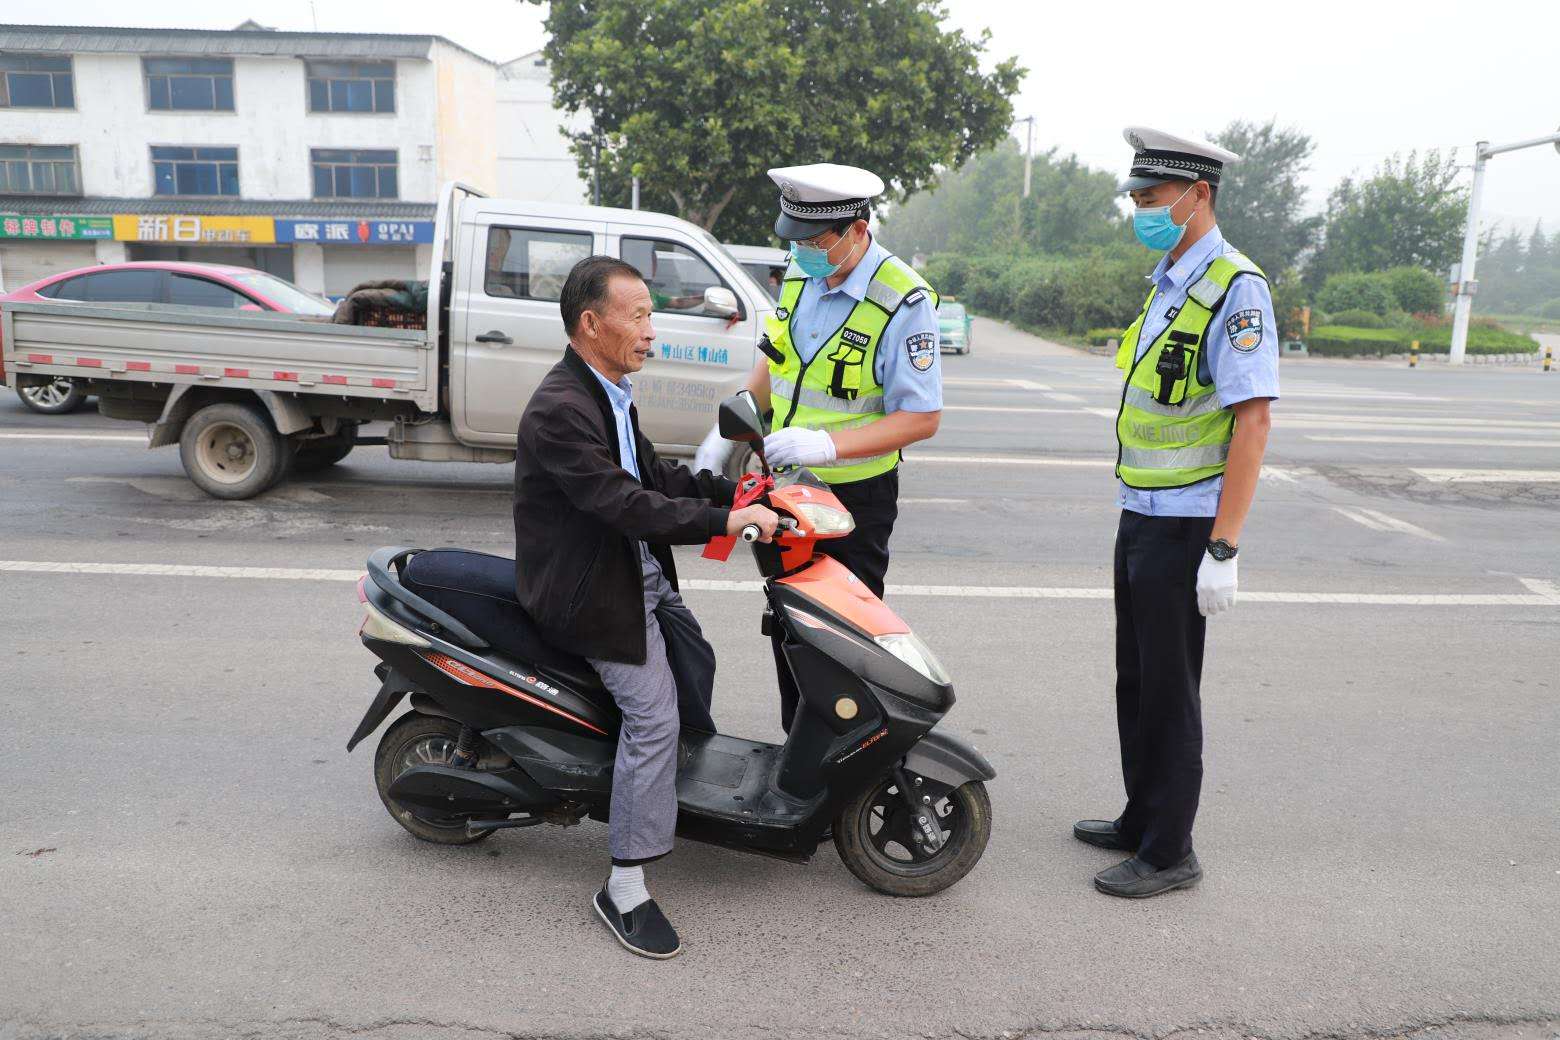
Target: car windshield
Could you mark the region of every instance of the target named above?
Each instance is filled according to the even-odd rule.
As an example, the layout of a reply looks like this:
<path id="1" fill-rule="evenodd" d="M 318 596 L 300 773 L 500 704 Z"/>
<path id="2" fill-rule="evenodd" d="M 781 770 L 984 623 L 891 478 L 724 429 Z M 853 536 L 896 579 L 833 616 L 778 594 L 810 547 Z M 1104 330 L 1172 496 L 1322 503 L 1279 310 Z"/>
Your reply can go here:
<path id="1" fill-rule="evenodd" d="M 335 306 L 323 298 L 316 296 L 281 278 L 261 272 L 247 272 L 231 276 L 235 282 L 266 297 L 277 305 L 294 314 L 313 316 L 329 316 L 334 314 Z"/>
<path id="2" fill-rule="evenodd" d="M 945 321 L 958 320 L 962 319 L 965 315 L 965 307 L 961 304 L 954 303 L 952 304 L 944 303 L 939 305 L 937 311 L 940 319 Z"/>

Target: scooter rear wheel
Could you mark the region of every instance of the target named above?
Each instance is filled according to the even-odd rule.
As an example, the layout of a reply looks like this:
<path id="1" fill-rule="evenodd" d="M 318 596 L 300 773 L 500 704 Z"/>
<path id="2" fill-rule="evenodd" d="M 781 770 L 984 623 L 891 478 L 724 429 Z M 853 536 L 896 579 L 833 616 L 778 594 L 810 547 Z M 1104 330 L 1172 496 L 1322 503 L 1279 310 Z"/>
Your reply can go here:
<path id="1" fill-rule="evenodd" d="M 391 798 L 388 793 L 389 787 L 400 774 L 417 764 L 451 765 L 461 726 L 452 720 L 413 711 L 404 715 L 385 732 L 376 750 L 375 775 L 379 796 L 392 817 L 409 832 L 421 840 L 444 845 L 466 845 L 482 840 L 493 833 L 493 829 L 470 830 L 462 819 L 432 820 L 417 816 Z"/>
<path id="2" fill-rule="evenodd" d="M 946 889 L 964 877 L 979 862 L 991 833 L 991 804 L 983 783 L 971 780 L 927 805 L 944 837 L 941 846 L 930 852 L 916 838 L 916 824 L 892 777 L 887 777 L 843 806 L 833 825 L 834 841 L 841 860 L 854 875 L 874 889 L 895 896 L 927 896 Z"/>

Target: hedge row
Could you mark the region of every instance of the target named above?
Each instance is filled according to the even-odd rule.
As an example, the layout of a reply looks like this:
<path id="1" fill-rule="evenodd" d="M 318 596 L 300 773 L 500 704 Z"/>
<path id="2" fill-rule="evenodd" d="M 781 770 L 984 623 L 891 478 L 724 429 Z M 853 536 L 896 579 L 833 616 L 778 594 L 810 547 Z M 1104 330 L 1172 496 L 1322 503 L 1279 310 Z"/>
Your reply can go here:
<path id="1" fill-rule="evenodd" d="M 1309 354 L 1331 356 L 1377 356 L 1410 352 L 1412 341 L 1419 340 L 1421 353 L 1450 353 L 1450 327 L 1433 327 L 1419 330 L 1358 328 L 1332 325 L 1314 328 L 1305 341 Z M 1499 328 L 1473 326 L 1469 330 L 1466 348 L 1469 354 L 1529 353 L 1538 350 L 1538 343 L 1529 337 Z"/>
<path id="2" fill-rule="evenodd" d="M 1142 256 L 1103 249 L 1094 255 L 1074 258 L 968 256 L 956 254 L 933 254 L 921 271 L 942 296 L 956 296 L 976 312 L 1034 329 L 1058 329 L 1081 335 L 1090 329 L 1114 325 L 1138 313 L 1148 290 Z"/>

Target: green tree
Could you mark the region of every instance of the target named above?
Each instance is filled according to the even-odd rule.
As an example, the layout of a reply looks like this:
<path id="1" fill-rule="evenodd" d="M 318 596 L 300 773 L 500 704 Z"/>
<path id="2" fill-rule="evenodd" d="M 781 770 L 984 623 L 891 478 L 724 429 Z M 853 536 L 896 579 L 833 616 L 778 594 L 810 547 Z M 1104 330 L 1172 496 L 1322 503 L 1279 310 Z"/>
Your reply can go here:
<path id="1" fill-rule="evenodd" d="M 1385 272 L 1384 278 L 1398 309 L 1410 314 L 1441 316 L 1448 290 L 1442 277 L 1424 268 L 1411 266 L 1400 266 Z"/>
<path id="2" fill-rule="evenodd" d="M 642 179 L 642 205 L 662 206 L 730 241 L 769 241 L 777 194 L 764 172 L 772 167 L 830 160 L 872 169 L 888 181 L 890 197 L 902 197 L 930 183 L 938 170 L 956 166 L 1004 137 L 1012 118 L 1011 98 L 1025 71 L 1009 58 L 984 75 L 978 67 L 990 34 L 974 39 L 940 28 L 944 12 L 937 0 L 884 0 L 842 4 L 816 0 L 550 0 L 546 22 L 550 38 L 545 50 L 556 103 L 569 113 L 588 112 L 593 128 L 575 137 L 573 151 L 587 175 L 598 160 L 605 202 L 624 203 L 630 178 Z"/>
<path id="3" fill-rule="evenodd" d="M 1242 157 L 1225 168 L 1216 201 L 1217 220 L 1224 236 L 1274 278 L 1296 266 L 1300 257 L 1315 244 L 1322 222 L 1320 215 L 1305 216 L 1306 190 L 1302 181 L 1315 146 L 1311 137 L 1293 128 L 1280 128 L 1274 119 L 1263 124 L 1235 121 L 1213 136 L 1214 142 Z"/>
<path id="4" fill-rule="evenodd" d="M 1308 267 L 1307 276 L 1313 287 L 1324 283 L 1330 274 L 1352 271 L 1382 271 L 1398 266 L 1417 266 L 1444 272 L 1459 254 L 1466 210 L 1466 190 L 1456 184 L 1457 170 L 1453 155 L 1431 151 L 1387 158 L 1369 178 L 1359 181 L 1345 177 L 1330 194 L 1326 216 L 1323 243 Z"/>
<path id="5" fill-rule="evenodd" d="M 1024 158 L 1017 140 L 1009 138 L 957 169 L 944 172 L 933 186 L 892 209 L 883 220 L 882 237 L 891 248 L 905 256 L 953 251 L 984 254 L 1073 253 L 1081 248 L 1121 241 L 1123 234 L 1113 175 L 1085 167 L 1073 156 L 1058 158 L 1054 149 L 1033 158 L 1031 197 L 1022 198 Z"/>
<path id="6" fill-rule="evenodd" d="M 1317 307 L 1330 314 L 1350 310 L 1361 310 L 1383 317 L 1396 306 L 1396 301 L 1385 276 L 1379 273 L 1350 272 L 1330 276 L 1316 296 Z"/>

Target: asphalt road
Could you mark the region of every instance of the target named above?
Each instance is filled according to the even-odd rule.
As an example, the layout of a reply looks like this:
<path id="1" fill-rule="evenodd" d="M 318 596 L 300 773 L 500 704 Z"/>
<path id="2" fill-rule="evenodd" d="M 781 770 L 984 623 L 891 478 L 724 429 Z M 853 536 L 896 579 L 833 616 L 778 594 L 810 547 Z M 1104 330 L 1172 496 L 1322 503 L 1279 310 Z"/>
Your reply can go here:
<path id="1" fill-rule="evenodd" d="M 1200 888 L 1135 905 L 1096 894 L 1089 878 L 1116 858 L 1070 838 L 1071 820 L 1119 810 L 1108 565 L 1116 515 L 1110 469 L 1117 376 L 1108 362 L 979 321 L 972 357 L 944 357 L 948 405 L 941 434 L 907 462 L 889 599 L 944 658 L 961 697 L 946 725 L 973 738 L 996 765 L 993 838 L 981 865 L 959 886 L 926 901 L 889 900 L 856 883 L 829 849 L 802 867 L 686 843 L 649 871 L 652 889 L 683 932 L 686 954 L 666 964 L 633 959 L 610 941 L 587 905 L 606 869 L 604 827 L 524 829 L 460 850 L 418 844 L 386 815 L 373 790 L 370 747 L 347 756 L 343 746 L 375 688 L 352 583 L 334 572 L 353 573 L 379 544 L 455 544 L 511 552 L 506 467 L 398 463 L 365 448 L 328 475 L 292 483 L 250 503 L 216 503 L 187 484 L 173 451 L 140 448 L 137 428 L 87 414 L 47 420 L 0 398 L 0 694 L 0 1038 L 903 1037 L 1315 1037 L 1560 1035 L 1560 372 L 1285 361 L 1268 470 L 1242 544 L 1242 603 L 1211 625 L 1204 691 L 1208 769 L 1196 839 L 1207 876 Z M 722 658 L 715 717 L 725 730 L 762 739 L 779 735 L 767 647 L 757 632 L 759 596 L 723 584 L 754 575 L 739 553 L 724 567 L 685 554 L 689 598 Z M 211 577 L 218 566 L 268 569 Z"/>

